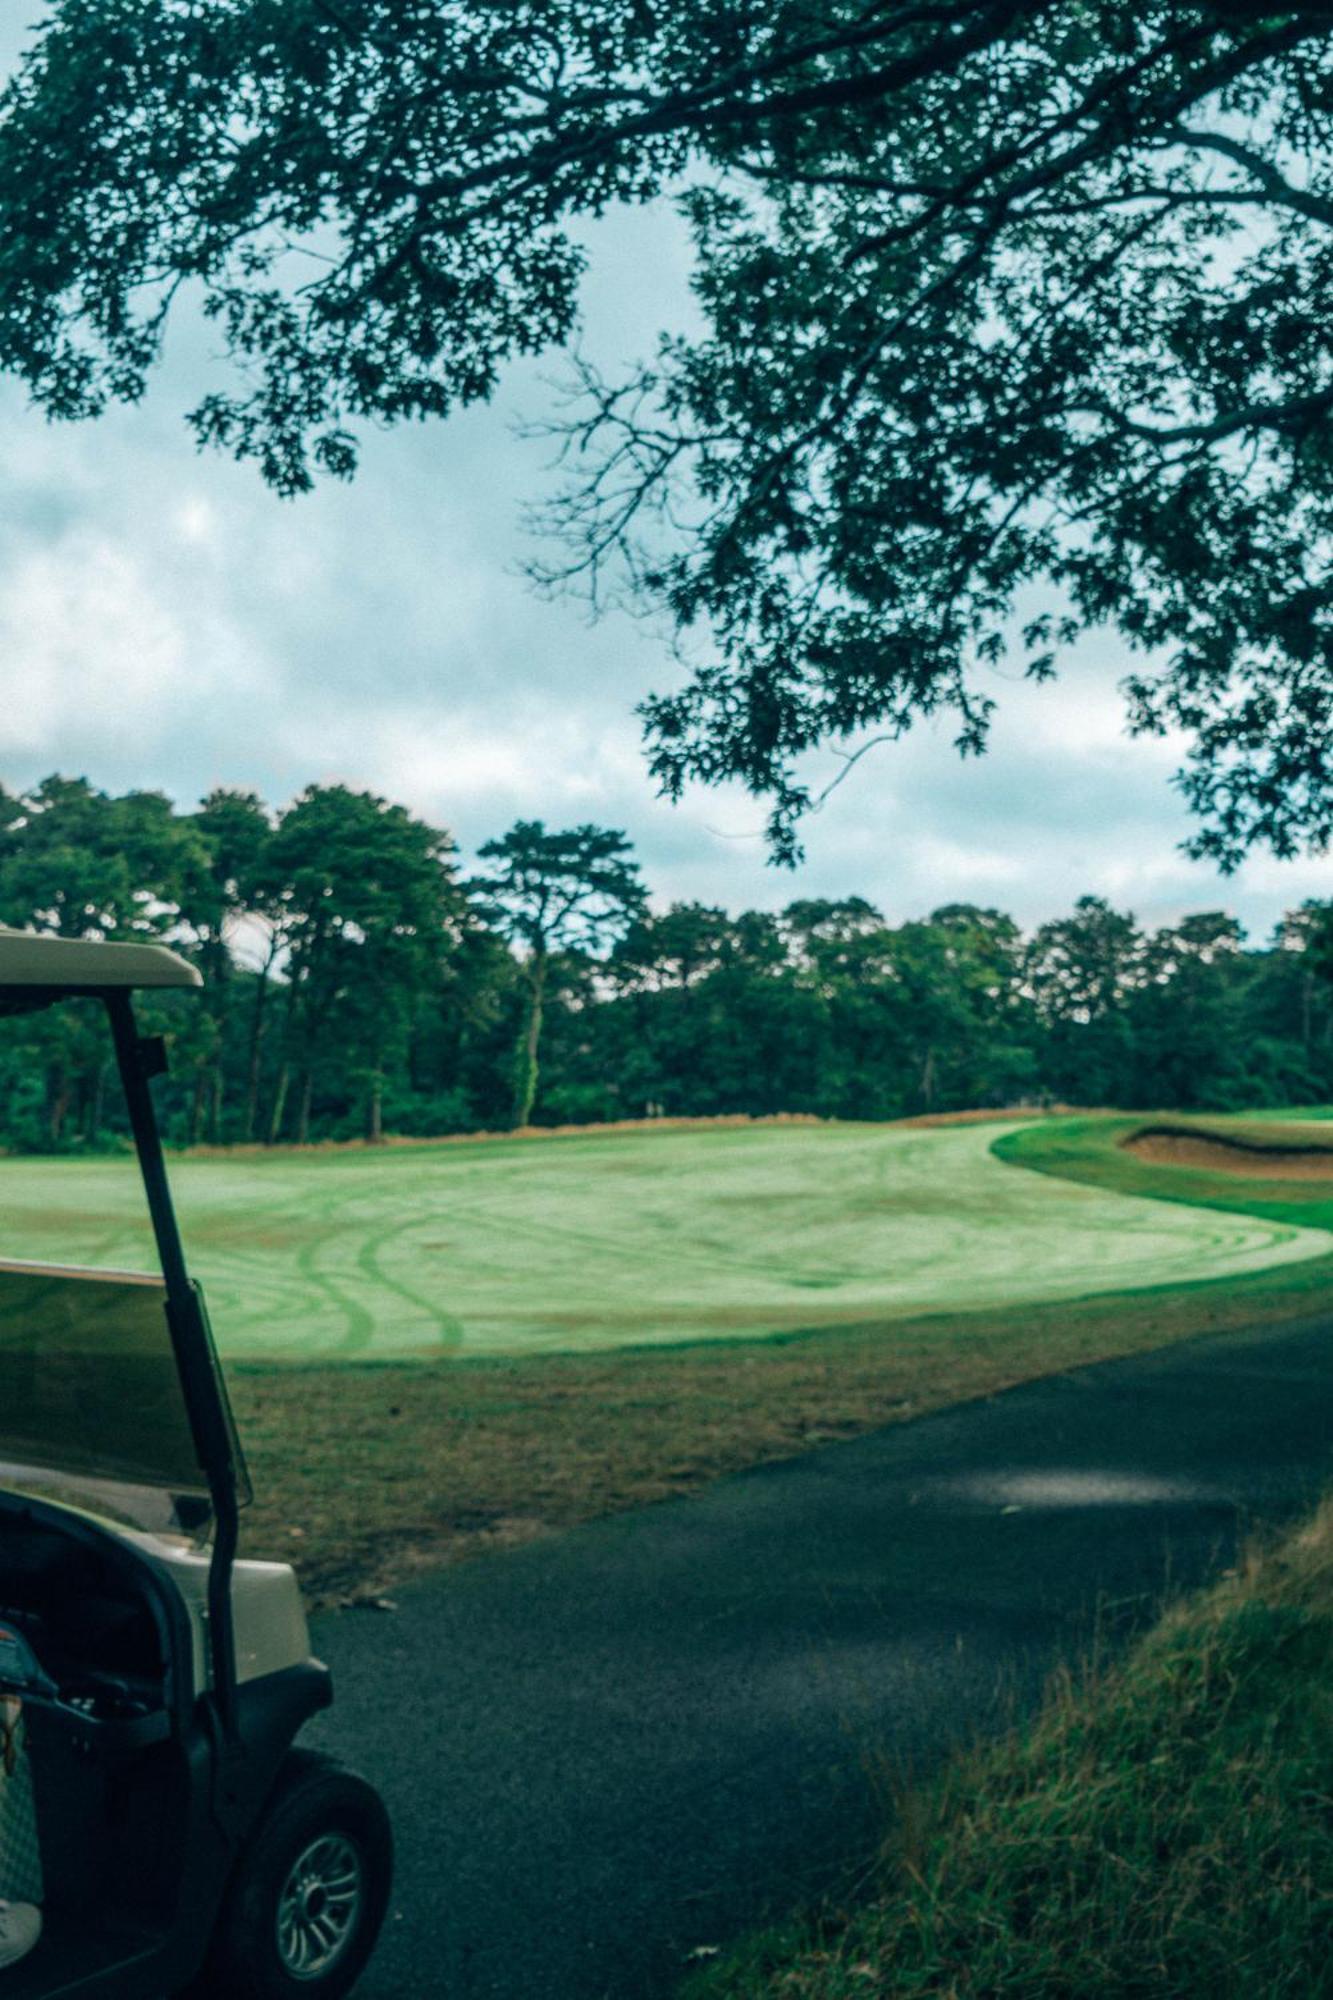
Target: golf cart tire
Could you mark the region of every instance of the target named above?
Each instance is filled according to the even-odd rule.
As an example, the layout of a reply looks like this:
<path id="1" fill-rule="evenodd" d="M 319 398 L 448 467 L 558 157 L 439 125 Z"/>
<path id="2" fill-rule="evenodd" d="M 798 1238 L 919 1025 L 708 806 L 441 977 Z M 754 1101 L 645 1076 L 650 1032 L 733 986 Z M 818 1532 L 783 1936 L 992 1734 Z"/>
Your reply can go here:
<path id="1" fill-rule="evenodd" d="M 374 1948 L 388 1908 L 393 1875 L 393 1844 L 389 1819 L 379 1795 L 365 1780 L 326 1755 L 297 1747 L 283 1761 L 270 1800 L 229 1884 L 203 1972 L 177 2000 L 340 2000 L 352 1991 Z M 295 1971 L 284 1954 L 280 1909 L 303 1857 L 329 1855 L 334 1870 L 344 1867 L 349 1847 L 360 1863 L 356 1917 L 324 1971 L 310 1960 Z"/>

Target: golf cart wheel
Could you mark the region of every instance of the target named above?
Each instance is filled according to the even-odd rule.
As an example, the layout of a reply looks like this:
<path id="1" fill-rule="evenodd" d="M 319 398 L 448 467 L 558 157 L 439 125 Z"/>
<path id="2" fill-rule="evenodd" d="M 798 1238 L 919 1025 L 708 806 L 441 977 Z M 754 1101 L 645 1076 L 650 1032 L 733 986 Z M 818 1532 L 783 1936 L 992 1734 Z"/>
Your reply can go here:
<path id="1" fill-rule="evenodd" d="M 386 1811 L 372 1786 L 328 1757 L 300 1749 L 288 1753 L 265 1814 L 240 1861 L 224 1902 L 205 1971 L 189 1995 L 195 2000 L 334 2000 L 351 1992 L 374 1947 L 388 1906 L 392 1877 L 392 1838 Z"/>

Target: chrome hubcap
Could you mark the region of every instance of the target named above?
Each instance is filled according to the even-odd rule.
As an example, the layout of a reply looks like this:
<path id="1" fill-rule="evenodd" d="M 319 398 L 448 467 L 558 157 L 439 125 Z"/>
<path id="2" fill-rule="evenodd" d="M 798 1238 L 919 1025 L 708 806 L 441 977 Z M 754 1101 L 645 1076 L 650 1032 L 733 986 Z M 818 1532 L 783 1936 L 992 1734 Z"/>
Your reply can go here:
<path id="1" fill-rule="evenodd" d="M 363 1894 L 363 1869 L 359 1850 L 347 1836 L 335 1833 L 318 1836 L 296 1859 L 278 1900 L 277 1941 L 282 1966 L 296 1980 L 317 1980 L 329 1971 L 342 1959 L 359 1924 Z"/>

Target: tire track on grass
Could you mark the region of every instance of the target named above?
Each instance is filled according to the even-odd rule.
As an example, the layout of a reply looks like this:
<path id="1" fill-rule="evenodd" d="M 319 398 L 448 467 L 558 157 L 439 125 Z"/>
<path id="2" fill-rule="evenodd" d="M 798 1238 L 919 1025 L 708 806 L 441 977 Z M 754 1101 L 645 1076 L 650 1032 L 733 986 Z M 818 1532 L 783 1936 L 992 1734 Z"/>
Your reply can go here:
<path id="1" fill-rule="evenodd" d="M 334 1344 L 331 1352 L 340 1358 L 363 1352 L 373 1343 L 377 1323 L 374 1314 L 352 1296 L 343 1284 L 316 1268 L 315 1260 L 322 1248 L 337 1238 L 338 1232 L 331 1227 L 302 1245 L 297 1255 L 297 1265 L 308 1282 L 327 1298 L 343 1318 L 346 1330 L 343 1340 Z"/>
<path id="2" fill-rule="evenodd" d="M 381 1261 L 387 1245 L 420 1228 L 433 1226 L 428 1217 L 415 1216 L 403 1222 L 386 1226 L 365 1239 L 357 1254 L 357 1265 L 371 1283 L 393 1293 L 425 1314 L 435 1327 L 441 1346 L 455 1352 L 463 1346 L 466 1337 L 463 1320 L 440 1309 L 436 1303 L 395 1277 L 389 1276 Z"/>

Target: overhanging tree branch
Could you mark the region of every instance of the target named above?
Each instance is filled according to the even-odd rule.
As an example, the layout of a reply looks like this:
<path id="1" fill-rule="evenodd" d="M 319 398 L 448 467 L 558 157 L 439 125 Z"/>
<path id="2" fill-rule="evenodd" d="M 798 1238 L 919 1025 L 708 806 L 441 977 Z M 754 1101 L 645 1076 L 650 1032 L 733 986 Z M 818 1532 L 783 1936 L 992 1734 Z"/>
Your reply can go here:
<path id="1" fill-rule="evenodd" d="M 568 420 L 565 572 L 598 590 L 609 564 L 689 638 L 685 685 L 647 704 L 651 760 L 666 787 L 734 778 L 774 798 L 776 839 L 788 854 L 809 795 L 796 764 L 812 745 L 952 711 L 966 749 L 985 740 L 987 672 L 1009 652 L 1044 675 L 1071 634 L 1110 624 L 1161 668 L 1162 711 L 1194 730 L 1201 760 L 1191 794 L 1229 842 L 1319 830 L 1333 641 L 1319 587 L 1333 565 L 1333 7 L 1250 9 L 1195 0 L 885 0 L 715 0 L 665 11 L 630 0 L 458 0 L 320 0 L 290 13 L 240 0 L 141 0 L 119 11 L 51 0 L 47 31 L 0 106 L 0 360 L 55 415 L 82 415 L 141 392 L 178 290 L 199 283 L 237 371 L 194 411 L 199 437 L 256 462 L 283 493 L 354 469 L 359 427 L 435 415 L 492 394 L 508 357 L 572 338 L 586 249 L 570 224 L 674 189 L 692 233 L 701 332 L 666 344 L 629 390 L 583 380 L 590 400 Z M 1286 769 L 1313 772 L 1280 808 L 1258 738 L 1263 717 L 1280 716 Z M 1037 594 L 1043 609 L 1018 632 L 1013 607 Z"/>

